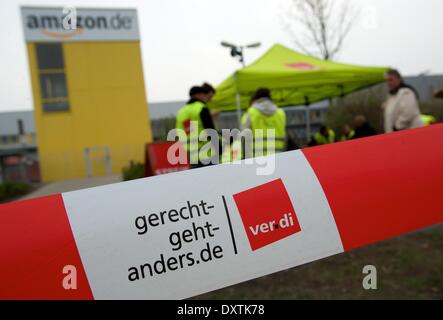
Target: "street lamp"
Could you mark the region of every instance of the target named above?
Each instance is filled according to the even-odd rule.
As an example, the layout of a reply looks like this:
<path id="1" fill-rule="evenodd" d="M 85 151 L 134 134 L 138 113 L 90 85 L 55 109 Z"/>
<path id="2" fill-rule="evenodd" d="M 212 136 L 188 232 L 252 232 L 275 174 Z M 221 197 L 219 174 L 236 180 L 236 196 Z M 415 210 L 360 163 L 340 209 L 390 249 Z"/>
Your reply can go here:
<path id="1" fill-rule="evenodd" d="M 237 58 L 238 56 L 239 61 L 242 65 L 243 69 L 246 66 L 244 58 L 244 49 L 249 48 L 256 48 L 260 47 L 261 43 L 259 42 L 253 43 L 246 45 L 241 46 L 235 45 L 225 41 L 222 41 L 221 44 L 222 46 L 230 49 L 231 51 L 231 56 L 235 58 Z M 234 78 L 234 80 L 236 84 L 237 88 L 236 96 L 237 112 L 237 119 L 239 127 L 240 129 L 241 125 L 241 98 L 240 93 L 238 89 L 237 79 L 237 75 L 235 73 Z"/>
<path id="2" fill-rule="evenodd" d="M 248 45 L 240 46 L 232 44 L 228 42 L 222 41 L 221 44 L 224 47 L 231 49 L 231 56 L 235 58 L 239 57 L 238 58 L 243 67 L 245 67 L 244 54 L 244 49 L 249 48 L 256 48 L 260 47 L 261 43 L 259 42 L 253 43 Z"/>

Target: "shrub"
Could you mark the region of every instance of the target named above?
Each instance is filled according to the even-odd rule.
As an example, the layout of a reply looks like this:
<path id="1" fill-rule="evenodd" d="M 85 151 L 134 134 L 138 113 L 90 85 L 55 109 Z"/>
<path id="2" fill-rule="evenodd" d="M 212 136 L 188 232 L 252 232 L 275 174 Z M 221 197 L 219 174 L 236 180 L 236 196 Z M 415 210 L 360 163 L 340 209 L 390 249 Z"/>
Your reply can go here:
<path id="1" fill-rule="evenodd" d="M 18 182 L 7 182 L 0 184 L 0 201 L 5 201 L 25 194 L 29 192 L 30 188 L 30 186 L 24 183 Z"/>
<path id="2" fill-rule="evenodd" d="M 144 164 L 142 163 L 131 161 L 129 165 L 129 166 L 123 168 L 122 175 L 123 173 L 123 180 L 125 181 L 137 179 L 145 177 L 144 176 L 144 170 L 145 172 Z"/>
<path id="3" fill-rule="evenodd" d="M 338 133 L 339 137 L 342 133 L 343 127 L 345 124 L 352 125 L 352 122 L 355 116 L 364 115 L 368 121 L 379 133 L 383 133 L 383 111 L 381 106 L 386 96 L 385 88 L 377 86 L 372 88 L 351 94 L 343 98 L 334 100 L 327 113 L 327 125 Z"/>

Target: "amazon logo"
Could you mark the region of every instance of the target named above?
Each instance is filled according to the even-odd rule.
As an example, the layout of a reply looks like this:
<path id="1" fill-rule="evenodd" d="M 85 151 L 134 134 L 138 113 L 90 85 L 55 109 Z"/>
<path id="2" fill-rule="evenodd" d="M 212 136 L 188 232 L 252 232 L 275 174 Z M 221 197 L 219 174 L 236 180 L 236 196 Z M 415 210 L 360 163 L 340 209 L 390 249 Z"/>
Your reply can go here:
<path id="1" fill-rule="evenodd" d="M 114 14 L 116 15 L 108 16 L 78 15 L 76 18 L 75 27 L 71 29 L 64 28 L 63 20 L 67 19 L 67 23 L 71 25 L 71 17 L 60 15 L 61 16 L 53 15 L 39 15 L 31 14 L 26 16 L 26 27 L 31 30 L 40 30 L 47 36 L 59 38 L 69 38 L 80 34 L 85 31 L 90 30 L 130 30 L 133 26 L 133 20 L 130 16 L 126 16 L 119 13 Z"/>
<path id="2" fill-rule="evenodd" d="M 67 39 L 75 37 L 79 35 L 83 32 L 83 29 L 79 28 L 77 28 L 68 33 L 66 32 L 62 33 L 54 32 L 52 32 L 46 29 L 44 29 L 43 28 L 42 33 L 49 37 L 59 39 Z"/>

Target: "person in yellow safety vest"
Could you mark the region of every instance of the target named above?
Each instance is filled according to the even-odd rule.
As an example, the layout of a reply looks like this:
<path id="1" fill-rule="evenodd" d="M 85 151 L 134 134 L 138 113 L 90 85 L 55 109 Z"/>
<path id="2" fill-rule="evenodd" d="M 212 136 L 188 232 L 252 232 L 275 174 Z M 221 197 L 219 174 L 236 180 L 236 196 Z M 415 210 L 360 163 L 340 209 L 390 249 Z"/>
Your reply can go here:
<path id="1" fill-rule="evenodd" d="M 438 123 L 437 122 L 437 120 L 434 116 L 425 114 L 421 114 L 421 118 L 426 127 L 427 126 L 434 124 Z"/>
<path id="2" fill-rule="evenodd" d="M 273 103 L 271 99 L 271 91 L 267 88 L 259 88 L 251 100 L 251 106 L 243 116 L 241 129 L 251 129 L 253 137 L 253 144 L 252 148 L 245 147 L 244 153 L 246 157 L 252 156 L 256 157 L 268 155 L 285 151 L 286 149 L 286 116 L 285 112 Z M 268 136 L 267 129 L 271 129 L 275 132 L 272 136 Z M 249 150 L 253 151 L 253 155 L 247 154 Z"/>
<path id="3" fill-rule="evenodd" d="M 310 146 L 324 145 L 328 144 L 336 142 L 335 141 L 336 135 L 334 131 L 330 129 L 323 125 L 317 133 L 315 133 L 309 145 Z"/>
<path id="4" fill-rule="evenodd" d="M 186 141 L 182 141 L 184 147 L 188 154 L 188 158 L 192 168 L 197 168 L 218 163 L 218 159 L 220 150 L 220 144 L 218 140 L 211 150 L 205 154 L 205 152 L 200 152 L 201 148 L 209 142 L 205 141 L 200 141 L 199 138 L 201 135 L 203 130 L 208 129 L 216 130 L 213 118 L 206 104 L 210 101 L 215 93 L 215 89 L 210 85 L 206 83 L 204 85 L 192 87 L 190 91 L 190 101 L 178 111 L 176 119 L 176 128 L 185 131 L 186 135 Z"/>
<path id="5" fill-rule="evenodd" d="M 340 141 L 345 141 L 353 139 L 356 133 L 354 129 L 353 131 L 349 125 L 345 125 L 343 128 L 343 132 L 344 134 L 340 139 Z"/>

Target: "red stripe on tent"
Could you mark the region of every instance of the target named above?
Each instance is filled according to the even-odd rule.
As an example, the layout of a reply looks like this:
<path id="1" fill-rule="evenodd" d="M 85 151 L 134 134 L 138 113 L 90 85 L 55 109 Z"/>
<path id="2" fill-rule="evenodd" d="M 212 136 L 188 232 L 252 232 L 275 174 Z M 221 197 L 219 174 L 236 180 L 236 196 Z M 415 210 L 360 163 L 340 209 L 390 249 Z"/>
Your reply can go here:
<path id="1" fill-rule="evenodd" d="M 443 221 L 443 125 L 435 125 L 430 127 L 417 129 L 358 140 L 307 149 L 303 151 L 322 185 L 338 227 L 345 250 L 349 250 Z"/>
<path id="2" fill-rule="evenodd" d="M 0 299 L 94 299 L 83 267 L 69 222 L 61 194 L 42 198 L 0 205 Z M 77 290 L 66 290 L 63 286 L 63 280 L 67 275 L 62 272 L 66 265 L 76 266 Z"/>

